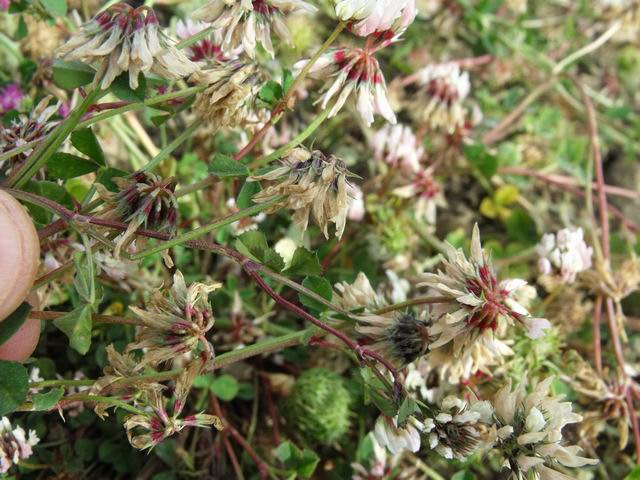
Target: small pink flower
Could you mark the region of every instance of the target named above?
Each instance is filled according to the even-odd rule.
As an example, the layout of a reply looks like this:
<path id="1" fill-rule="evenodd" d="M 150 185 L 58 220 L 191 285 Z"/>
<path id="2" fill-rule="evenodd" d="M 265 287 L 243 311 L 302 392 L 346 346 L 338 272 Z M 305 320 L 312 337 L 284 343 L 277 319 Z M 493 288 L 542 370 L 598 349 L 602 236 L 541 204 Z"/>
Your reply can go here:
<path id="1" fill-rule="evenodd" d="M 6 86 L 0 90 L 0 113 L 15 109 L 19 106 L 24 94 L 19 84 L 13 83 Z M 0 8 L 2 4 L 2 0 L 0 0 Z"/>

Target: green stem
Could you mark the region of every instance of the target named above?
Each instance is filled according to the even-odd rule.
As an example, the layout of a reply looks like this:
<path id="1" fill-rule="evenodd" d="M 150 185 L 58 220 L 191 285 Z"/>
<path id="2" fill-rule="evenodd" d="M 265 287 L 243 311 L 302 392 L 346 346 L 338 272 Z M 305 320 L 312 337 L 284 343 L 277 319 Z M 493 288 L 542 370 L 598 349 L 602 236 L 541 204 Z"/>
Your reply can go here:
<path id="1" fill-rule="evenodd" d="M 77 128 L 84 128 L 111 117 L 130 111 L 140 110 L 146 107 L 163 103 L 167 101 L 187 96 L 198 93 L 207 88 L 206 84 L 192 87 L 147 99 L 141 102 L 136 102 L 125 105 L 121 107 L 106 111 L 96 115 L 78 124 Z"/>
<path id="2" fill-rule="evenodd" d="M 194 35 L 175 44 L 176 49 L 183 49 L 188 47 L 198 42 L 206 37 L 212 33 L 216 29 L 213 27 L 209 27 Z"/>
<path id="3" fill-rule="evenodd" d="M 59 400 L 62 402 L 81 401 L 85 402 L 106 403 L 138 415 L 148 415 L 144 411 L 133 406 L 121 400 L 115 398 L 85 394 L 74 394 Z"/>
<path id="4" fill-rule="evenodd" d="M 271 207 L 282 199 L 278 197 L 270 201 L 263 204 L 259 204 L 240 211 L 234 214 L 225 217 L 219 220 L 186 233 L 178 236 L 172 239 L 158 244 L 131 256 L 132 260 L 136 260 L 147 257 L 151 255 L 182 244 L 189 241 L 194 240 L 208 233 L 235 222 L 243 218 L 255 215 Z"/>
<path id="5" fill-rule="evenodd" d="M 47 161 L 57 150 L 69 135 L 76 127 L 82 117 L 96 100 L 106 93 L 99 89 L 95 89 L 89 93 L 83 101 L 71 114 L 67 119 L 57 127 L 33 153 L 27 160 L 25 164 L 20 170 L 15 177 L 9 180 L 9 186 L 21 188 L 45 165 Z"/>
<path id="6" fill-rule="evenodd" d="M 372 312 L 379 315 L 416 306 L 427 304 L 446 303 L 451 301 L 451 297 L 437 296 L 422 296 L 424 297 L 419 297 L 395 304 L 383 307 Z"/>
<path id="7" fill-rule="evenodd" d="M 37 145 L 39 140 L 34 140 L 6 152 L 0 154 L 0 161 L 10 158 L 24 152 Z"/>
<path id="8" fill-rule="evenodd" d="M 165 147 L 149 162 L 142 168 L 142 171 L 150 171 L 157 167 L 162 162 L 176 149 L 185 141 L 190 138 L 193 133 L 203 122 L 202 118 L 198 118 L 185 130 L 169 144 Z"/>
<path id="9" fill-rule="evenodd" d="M 316 119 L 306 127 L 307 128 L 287 144 L 281 147 L 267 156 L 255 160 L 251 165 L 252 168 L 263 166 L 268 164 L 272 161 L 280 158 L 284 155 L 307 139 L 326 119 L 330 113 L 330 109 L 327 108 L 320 113 Z"/>
<path id="10" fill-rule="evenodd" d="M 318 330 L 315 326 L 307 329 L 264 340 L 241 349 L 231 351 L 217 356 L 214 361 L 214 369 L 219 369 L 252 357 L 301 344 L 304 338 L 312 333 L 318 336 L 323 336 L 325 332 Z M 113 385 L 125 385 L 143 382 L 159 382 L 172 379 L 183 373 L 184 367 L 168 371 L 145 374 L 121 379 L 113 383 Z M 92 386 L 97 380 L 50 380 L 31 383 L 29 388 L 41 388 L 73 386 Z M 93 399 L 104 398 L 92 396 Z M 67 397 L 62 400 L 67 400 L 71 397 Z M 78 399 L 75 395 L 73 399 Z"/>
<path id="11" fill-rule="evenodd" d="M 283 99 L 281 103 L 285 109 L 292 94 L 293 95 L 296 89 L 306 77 L 319 58 L 326 52 L 346 26 L 346 23 L 340 22 L 329 37 L 315 54 L 311 58 L 296 77 Z"/>

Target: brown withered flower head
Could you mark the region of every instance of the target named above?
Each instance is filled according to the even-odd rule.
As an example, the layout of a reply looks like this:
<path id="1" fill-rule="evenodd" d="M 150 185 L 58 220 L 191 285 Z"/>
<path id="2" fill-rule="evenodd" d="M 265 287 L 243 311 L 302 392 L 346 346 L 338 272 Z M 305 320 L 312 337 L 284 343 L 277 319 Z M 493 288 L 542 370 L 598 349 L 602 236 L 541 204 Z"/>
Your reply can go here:
<path id="1" fill-rule="evenodd" d="M 259 68 L 255 63 L 235 57 L 229 58 L 221 57 L 201 70 L 196 72 L 189 79 L 199 85 L 208 85 L 206 89 L 197 95 L 194 105 L 196 113 L 216 128 L 228 127 L 233 128 L 240 126 L 245 123 L 255 110 L 255 99 L 263 83 Z"/>
<path id="2" fill-rule="evenodd" d="M 167 410 L 168 399 L 157 389 L 147 389 L 144 393 L 143 405 L 150 407 L 151 411 L 144 414 L 138 414 L 127 417 L 124 424 L 129 442 L 134 448 L 142 450 L 153 448 L 165 439 L 188 427 L 198 427 L 205 428 L 213 426 L 219 430 L 223 429 L 222 421 L 216 416 L 200 413 L 190 415 L 180 418 L 183 409 L 194 379 L 198 372 L 198 365 L 193 364 L 184 371 L 178 379 L 174 393 L 175 400 L 171 416 Z"/>
<path id="3" fill-rule="evenodd" d="M 175 190 L 178 181 L 173 177 L 164 179 L 150 172 L 138 171 L 130 176 L 113 179 L 120 191 L 111 192 L 101 185 L 96 183 L 96 187 L 102 199 L 107 205 L 101 217 L 128 222 L 128 228 L 118 242 L 114 254 L 118 258 L 120 250 L 127 240 L 141 227 L 167 232 L 172 235 L 176 232 L 178 216 L 178 205 Z"/>
<path id="4" fill-rule="evenodd" d="M 146 349 L 143 358 L 138 363 L 138 370 L 147 365 L 156 365 L 166 362 L 171 362 L 178 356 L 189 352 L 196 353 L 200 344 L 202 348 L 200 359 L 206 364 L 214 359 L 213 347 L 204 335 L 213 327 L 214 321 L 213 312 L 207 296 L 222 285 L 218 283 L 207 285 L 200 283 L 193 283 L 187 287 L 181 272 L 176 271 L 173 286 L 166 291 L 156 290 L 147 308 L 129 307 L 141 319 L 144 325 L 137 334 L 136 341 L 127 347 L 127 351 Z"/>
<path id="5" fill-rule="evenodd" d="M 427 353 L 430 341 L 429 328 L 430 324 L 426 317 L 428 312 L 424 311 L 419 315 L 412 311 L 392 312 L 382 315 L 370 314 L 359 315 L 356 331 L 370 339 L 373 343 L 371 348 L 393 361 L 395 365 L 406 366 Z"/>
<path id="6" fill-rule="evenodd" d="M 335 235 L 339 240 L 344 232 L 350 201 L 347 177 L 351 175 L 343 161 L 334 155 L 326 156 L 320 151 L 311 152 L 302 148 L 296 148 L 282 160 L 282 166 L 262 175 L 249 177 L 250 181 L 266 180 L 279 182 L 261 191 L 253 197 L 255 203 L 265 203 L 280 198 L 267 212 L 273 213 L 282 208 L 294 210 L 293 221 L 304 232 L 307 228 L 310 214 L 328 239 L 328 223 L 334 223 L 336 227 Z"/>

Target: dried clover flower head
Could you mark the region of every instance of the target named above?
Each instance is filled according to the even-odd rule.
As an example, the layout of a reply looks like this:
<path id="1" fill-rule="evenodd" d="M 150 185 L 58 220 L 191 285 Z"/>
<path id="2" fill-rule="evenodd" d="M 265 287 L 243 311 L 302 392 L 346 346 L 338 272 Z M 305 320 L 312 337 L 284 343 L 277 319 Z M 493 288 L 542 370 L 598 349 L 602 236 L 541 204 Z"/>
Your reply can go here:
<path id="1" fill-rule="evenodd" d="M 609 297 L 618 302 L 622 300 L 638 289 L 640 285 L 640 258 L 633 257 L 625 261 L 616 269 L 612 271 L 608 269 L 604 271 L 597 271 L 591 270 L 584 272 L 582 277 L 591 290 Z"/>
<path id="2" fill-rule="evenodd" d="M 282 166 L 262 175 L 249 177 L 251 181 L 264 180 L 281 180 L 276 184 L 268 187 L 252 197 L 255 203 L 265 203 L 280 198 L 268 211 L 272 213 L 284 207 L 294 210 L 293 221 L 304 232 L 307 228 L 310 214 L 326 236 L 329 237 L 328 228 L 329 223 L 334 223 L 336 227 L 335 236 L 340 239 L 344 231 L 350 202 L 347 178 L 351 174 L 342 160 L 333 155 L 326 156 L 318 150 L 310 152 L 302 148 L 296 148 L 282 160 Z"/>
<path id="3" fill-rule="evenodd" d="M 48 106 L 52 96 L 47 96 L 41 100 L 35 108 L 28 115 L 21 115 L 8 126 L 0 125 L 0 154 L 16 148 L 43 137 L 52 130 L 55 124 L 48 120 L 58 111 L 59 105 L 54 105 Z M 29 149 L 21 154 L 9 159 L 0 161 L 0 173 L 5 174 L 10 173 L 16 162 L 24 160 L 33 150 Z"/>
<path id="4" fill-rule="evenodd" d="M 146 310 L 134 307 L 129 307 L 141 319 L 144 325 L 137 334 L 136 342 L 127 346 L 127 351 L 138 349 L 147 349 L 137 369 L 140 369 L 149 364 L 154 366 L 164 362 L 171 362 L 181 354 L 188 352 L 195 352 L 201 342 L 203 348 L 202 359 L 206 362 L 211 361 L 214 355 L 213 348 L 204 335 L 213 327 L 214 321 L 213 312 L 208 299 L 209 294 L 221 286 L 221 284 L 210 284 L 194 283 L 187 287 L 181 272 L 175 272 L 173 286 L 165 292 L 156 290 Z"/>
<path id="5" fill-rule="evenodd" d="M 429 446 L 445 458 L 450 459 L 464 460 L 483 447 L 490 443 L 489 426 L 492 422 L 493 409 L 489 401 L 475 401 L 469 403 L 453 396 L 447 396 L 442 401 L 439 413 L 435 417 L 427 419 L 424 423 L 426 432 L 429 432 Z"/>
<path id="6" fill-rule="evenodd" d="M 152 408 L 150 412 L 127 417 L 124 424 L 129 442 L 133 447 L 141 450 L 152 449 L 162 441 L 187 427 L 199 427 L 206 428 L 212 425 L 219 430 L 223 429 L 222 421 L 216 416 L 200 413 L 179 418 L 184 406 L 194 378 L 198 373 L 199 365 L 193 364 L 183 372 L 177 381 L 174 394 L 175 400 L 171 416 L 168 412 L 167 407 L 168 400 L 158 388 L 145 389 L 143 403 Z"/>
<path id="7" fill-rule="evenodd" d="M 132 89 L 138 88 L 138 73 L 152 72 L 166 79 L 175 80 L 188 76 L 197 69 L 197 65 L 190 61 L 185 54 L 173 46 L 173 42 L 159 30 L 158 20 L 153 10 L 146 6 L 134 8 L 124 3 L 118 3 L 98 14 L 70 38 L 58 51 L 59 55 L 68 60 L 78 60 L 90 64 L 97 61 L 100 66 L 93 82 L 106 90 L 116 77 L 125 72 L 129 72 L 129 84 Z"/>
<path id="8" fill-rule="evenodd" d="M 210 0 L 207 4 L 196 11 L 193 16 L 196 19 L 211 22 L 213 27 L 220 30 L 223 40 L 222 45 L 224 50 L 228 52 L 234 50 L 241 45 L 245 51 L 251 58 L 255 57 L 257 43 L 260 43 L 273 59 L 274 53 L 271 36 L 272 28 L 280 38 L 288 44 L 292 43 L 291 35 L 285 23 L 285 15 L 297 11 L 315 12 L 317 8 L 302 0 Z"/>
<path id="9" fill-rule="evenodd" d="M 159 231 L 166 231 L 173 235 L 177 227 L 178 207 L 175 191 L 177 180 L 173 177 L 164 179 L 150 172 L 138 171 L 129 177 L 113 178 L 119 189 L 118 193 L 110 192 L 103 186 L 98 184 L 96 187 L 101 197 L 107 204 L 102 216 L 117 219 L 128 223 L 128 228 L 117 244 L 115 255 L 117 257 L 122 246 L 135 232 L 139 227 L 152 228 Z"/>
<path id="10" fill-rule="evenodd" d="M 427 312 L 423 311 L 420 316 L 411 311 L 400 313 L 396 312 L 383 315 L 367 314 L 359 316 L 356 331 L 368 337 L 373 341 L 372 350 L 378 351 L 398 365 L 405 366 L 412 362 L 427 352 L 431 338 L 429 331 L 430 324 L 426 318 Z"/>
<path id="11" fill-rule="evenodd" d="M 197 95 L 194 106 L 197 113 L 203 118 L 217 128 L 226 127 L 233 128 L 241 125 L 249 119 L 254 111 L 254 101 L 261 87 L 261 77 L 259 67 L 251 62 L 247 63 L 237 58 L 216 62 L 209 67 L 192 74 L 191 81 L 199 84 L 208 86 L 205 90 Z"/>
<path id="12" fill-rule="evenodd" d="M 428 123 L 433 130 L 442 129 L 451 134 L 466 124 L 467 111 L 463 104 L 470 91 L 470 84 L 468 74 L 461 71 L 459 66 L 455 63 L 445 63 L 443 64 L 430 65 L 419 71 L 419 82 L 421 86 L 421 102 L 418 115 L 420 120 Z"/>
<path id="13" fill-rule="evenodd" d="M 500 318 L 525 325 L 531 338 L 539 338 L 551 324 L 545 319 L 531 317 L 528 311 L 514 299 L 518 290 L 526 285 L 525 280 L 513 279 L 498 281 L 487 254 L 481 246 L 478 226 L 474 225 L 471 243 L 471 257 L 467 258 L 462 250 L 457 250 L 451 245 L 447 245 L 447 259 L 443 261 L 445 270 L 434 274 L 426 274 L 422 285 L 429 287 L 448 299 L 433 309 L 437 317 L 431 333 L 437 337 L 431 348 L 437 348 L 453 341 L 456 352 L 469 347 L 477 338 L 483 332 L 497 329 Z"/>
<path id="14" fill-rule="evenodd" d="M 365 123 L 369 126 L 373 123 L 375 113 L 379 114 L 391 124 L 396 124 L 396 117 L 387 97 L 387 89 L 383 73 L 375 56 L 375 49 L 367 49 L 344 47 L 335 49 L 331 49 L 320 57 L 312 67 L 310 72 L 328 80 L 325 89 L 324 95 L 317 100 L 321 103 L 322 109 L 326 109 L 332 99 L 337 96 L 331 107 L 329 117 L 335 116 L 350 98 L 354 101 L 357 111 Z M 302 60 L 293 67 L 298 72 L 307 64 L 309 60 Z"/>
<path id="15" fill-rule="evenodd" d="M 573 468 L 597 464 L 598 460 L 591 459 L 579 456 L 580 448 L 576 446 L 562 446 L 562 429 L 565 425 L 582 421 L 582 416 L 572 412 L 572 402 L 562 402 L 564 396 L 551 396 L 549 390 L 555 377 L 551 376 L 535 385 L 531 393 L 527 394 L 526 389 L 527 384 L 526 379 L 513 391 L 511 381 L 498 391 L 493 400 L 496 424 L 496 442 L 506 459 L 504 465 L 511 470 L 516 478 L 569 478 L 556 471 L 553 467 L 560 465 Z"/>
<path id="16" fill-rule="evenodd" d="M 28 434 L 19 426 L 14 429 L 7 417 L 3 417 L 0 421 L 0 474 L 6 473 L 13 465 L 17 465 L 21 460 L 25 460 L 31 456 L 32 452 L 32 447 L 38 444 L 39 440 L 34 430 L 29 430 Z"/>

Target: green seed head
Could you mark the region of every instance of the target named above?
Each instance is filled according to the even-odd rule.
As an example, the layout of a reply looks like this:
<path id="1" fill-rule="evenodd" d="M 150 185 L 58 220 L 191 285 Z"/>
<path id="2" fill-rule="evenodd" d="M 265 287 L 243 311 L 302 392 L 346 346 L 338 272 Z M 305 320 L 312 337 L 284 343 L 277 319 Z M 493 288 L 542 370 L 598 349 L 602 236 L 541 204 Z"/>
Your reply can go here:
<path id="1" fill-rule="evenodd" d="M 303 373 L 298 379 L 290 395 L 285 401 L 283 412 L 290 425 L 307 441 L 311 444 L 329 445 L 338 442 L 348 431 L 350 426 L 352 413 L 350 409 L 352 401 L 351 393 L 346 387 L 342 378 L 339 374 L 323 368 L 314 368 Z"/>

